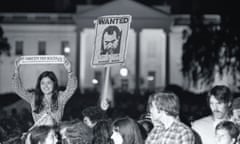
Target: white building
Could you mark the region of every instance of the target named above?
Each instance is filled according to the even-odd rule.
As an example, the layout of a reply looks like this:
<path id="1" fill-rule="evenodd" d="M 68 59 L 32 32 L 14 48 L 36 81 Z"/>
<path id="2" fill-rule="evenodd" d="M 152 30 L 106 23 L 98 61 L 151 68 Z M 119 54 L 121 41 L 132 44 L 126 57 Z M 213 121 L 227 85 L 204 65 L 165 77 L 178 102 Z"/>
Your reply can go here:
<path id="1" fill-rule="evenodd" d="M 24 55 L 42 55 L 47 54 L 52 55 L 65 54 L 71 61 L 73 65 L 73 69 L 75 72 L 76 58 L 76 26 L 73 20 L 73 14 L 30 14 L 24 13 L 22 14 L 8 13 L 5 14 L 1 14 L 3 17 L 3 22 L 1 25 L 4 31 L 4 35 L 8 38 L 9 43 L 11 47 L 11 56 L 7 57 L 1 56 L 0 77 L 1 84 L 0 85 L 0 92 L 3 93 L 12 91 L 11 80 L 14 68 L 14 61 L 16 57 Z M 65 83 L 66 79 L 64 71 L 63 66 L 59 66 L 51 65 L 47 66 L 43 65 L 23 65 L 21 69 L 22 78 L 25 88 L 30 89 L 35 87 L 36 79 L 39 74 L 43 71 L 47 69 L 53 70 L 59 78 L 60 85 L 63 85 Z"/>
<path id="2" fill-rule="evenodd" d="M 99 68 L 95 69 L 90 66 L 91 59 L 93 51 L 94 35 L 94 27 L 93 20 L 102 15 L 123 14 L 128 14 L 132 15 L 132 20 L 127 49 L 127 59 L 125 64 L 111 67 L 111 77 L 114 83 L 113 87 L 117 89 L 122 88 L 132 91 L 140 89 L 160 89 L 166 86 L 166 84 L 176 84 L 181 86 L 185 85 L 181 71 L 181 63 L 182 47 L 184 40 L 182 37 L 182 31 L 188 29 L 187 24 L 189 24 L 190 19 L 189 15 L 172 15 L 168 13 L 169 11 L 162 8 L 152 8 L 136 2 L 136 1 L 127 0 L 123 1 L 117 0 L 108 3 L 98 7 L 90 6 L 78 6 L 76 14 L 41 14 L 23 13 L 19 14 L 11 13 L 4 13 L 0 14 L 3 18 L 1 26 L 2 26 L 11 46 L 11 57 L 1 57 L 0 72 L 0 93 L 12 92 L 11 83 L 11 78 L 13 71 L 15 56 L 26 55 L 49 54 L 65 54 L 72 61 L 73 67 L 79 79 L 79 86 L 82 90 L 96 87 L 100 88 L 103 82 L 104 72 L 104 68 Z M 59 66 L 50 65 L 46 67 L 42 65 L 34 66 L 23 66 L 22 73 L 23 83 L 26 88 L 31 88 L 35 87 L 36 78 L 44 69 L 51 69 L 57 73 L 61 85 L 64 85 L 66 81 L 65 73 L 63 67 Z M 205 16 L 206 20 L 218 23 L 220 20 L 219 16 Z M 128 70 L 128 75 L 123 78 L 120 74 L 120 69 L 125 68 Z"/>

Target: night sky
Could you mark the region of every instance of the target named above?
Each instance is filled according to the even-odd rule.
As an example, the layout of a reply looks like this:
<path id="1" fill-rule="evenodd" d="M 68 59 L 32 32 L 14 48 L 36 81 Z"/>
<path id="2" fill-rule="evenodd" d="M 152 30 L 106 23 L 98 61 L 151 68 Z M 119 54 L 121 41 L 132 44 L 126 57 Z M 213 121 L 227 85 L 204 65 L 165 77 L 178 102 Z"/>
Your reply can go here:
<path id="1" fill-rule="evenodd" d="M 69 12 L 74 13 L 76 8 L 77 3 L 78 4 L 86 4 L 90 3 L 96 5 L 98 5 L 103 4 L 112 0 L 0 0 L 0 12 Z M 234 0 L 135 0 L 148 5 L 153 5 L 157 4 L 159 5 L 163 4 L 167 4 L 171 6 L 172 10 L 171 9 L 171 13 L 175 14 L 190 13 L 198 12 L 199 13 L 218 14 L 235 13 L 235 10 L 237 10 L 240 8 L 232 8 L 235 4 Z M 63 9 L 56 8 L 56 3 L 58 3 L 62 1 L 68 1 L 69 3 L 67 7 Z"/>

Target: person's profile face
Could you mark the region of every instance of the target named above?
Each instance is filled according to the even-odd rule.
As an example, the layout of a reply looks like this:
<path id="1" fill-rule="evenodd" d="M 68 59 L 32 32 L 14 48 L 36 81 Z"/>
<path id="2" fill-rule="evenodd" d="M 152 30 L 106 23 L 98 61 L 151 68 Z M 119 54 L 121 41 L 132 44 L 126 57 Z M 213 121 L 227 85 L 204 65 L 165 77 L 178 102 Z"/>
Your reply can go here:
<path id="1" fill-rule="evenodd" d="M 112 34 L 108 34 L 108 32 L 105 33 L 103 37 L 103 45 L 105 50 L 112 49 L 116 49 L 118 46 L 119 40 L 118 40 L 116 31 L 112 31 L 114 32 Z"/>
<path id="2" fill-rule="evenodd" d="M 234 121 L 236 122 L 240 122 L 240 109 L 239 108 L 237 109 L 233 109 L 233 116 L 232 116 Z"/>
<path id="3" fill-rule="evenodd" d="M 94 125 L 88 116 L 84 116 L 83 120 L 84 124 L 86 124 L 88 127 L 93 128 L 94 126 Z"/>
<path id="4" fill-rule="evenodd" d="M 114 144 L 123 144 L 123 138 L 120 132 L 119 131 L 119 127 L 113 127 L 111 138 L 113 140 Z"/>
<path id="5" fill-rule="evenodd" d="M 163 113 L 158 111 L 160 110 L 158 110 L 156 105 L 154 101 L 153 101 L 149 108 L 150 115 L 152 122 L 156 125 L 162 124 L 161 123 L 162 117 L 161 113 Z"/>
<path id="6" fill-rule="evenodd" d="M 216 130 L 216 138 L 217 144 L 234 144 L 235 140 L 236 139 L 232 138 L 227 130 L 222 128 L 223 129 L 220 129 Z"/>

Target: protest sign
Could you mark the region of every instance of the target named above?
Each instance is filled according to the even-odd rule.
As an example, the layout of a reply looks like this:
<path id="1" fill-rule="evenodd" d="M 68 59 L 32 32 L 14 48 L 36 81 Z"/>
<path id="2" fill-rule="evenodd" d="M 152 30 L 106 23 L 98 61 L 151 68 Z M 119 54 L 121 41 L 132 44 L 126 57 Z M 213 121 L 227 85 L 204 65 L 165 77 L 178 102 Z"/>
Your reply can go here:
<path id="1" fill-rule="evenodd" d="M 129 15 L 109 15 L 107 16 L 102 16 L 95 20 L 95 33 L 94 50 L 92 58 L 92 66 L 106 66 L 114 64 L 123 63 L 125 62 L 126 55 L 126 51 L 128 36 L 131 20 L 131 16 Z"/>
<path id="2" fill-rule="evenodd" d="M 21 59 L 20 64 L 63 64 L 64 62 L 64 56 L 62 55 L 31 55 L 27 56 L 21 56 Z"/>

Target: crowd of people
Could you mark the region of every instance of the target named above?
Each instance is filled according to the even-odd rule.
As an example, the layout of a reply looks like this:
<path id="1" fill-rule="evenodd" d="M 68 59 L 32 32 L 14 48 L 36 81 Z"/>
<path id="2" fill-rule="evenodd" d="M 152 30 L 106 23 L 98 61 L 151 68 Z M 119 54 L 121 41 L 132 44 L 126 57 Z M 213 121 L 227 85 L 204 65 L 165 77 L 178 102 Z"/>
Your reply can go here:
<path id="1" fill-rule="evenodd" d="M 205 93 L 207 98 L 206 105 L 201 105 L 203 111 L 207 111 L 205 107 L 209 106 L 209 111 L 196 116 L 196 117 L 187 116 L 186 110 L 190 108 L 187 104 L 182 102 L 183 99 L 179 92 L 169 87 L 162 91 L 149 93 L 144 97 L 132 97 L 126 93 L 127 96 L 121 99 L 118 97 L 115 98 L 115 106 L 103 110 L 99 104 L 87 105 L 81 109 L 70 109 L 82 117 L 65 119 L 63 115 L 69 115 L 69 110 L 65 111 L 65 107 L 75 92 L 77 87 L 77 80 L 71 69 L 71 65 L 69 61 L 65 59 L 64 65 L 68 74 L 67 88 L 61 91 L 58 87 L 57 79 L 54 73 L 47 71 L 42 73 L 38 78 L 35 91 L 31 92 L 25 90 L 22 85 L 19 73 L 20 65 L 18 59 L 16 62 L 16 67 L 13 79 L 14 86 L 17 94 L 31 105 L 31 110 L 26 117 L 21 117 L 16 114 L 16 111 L 12 111 L 11 117 L 14 117 L 15 123 L 20 124 L 13 127 L 9 128 L 9 134 L 16 130 L 17 136 L 2 143 L 43 144 L 196 144 L 239 144 L 240 112 L 239 107 L 240 101 L 238 96 L 237 99 L 226 85 L 217 85 L 212 87 L 209 92 Z M 190 112 L 200 113 L 193 107 Z M 0 126 L 5 126 L 2 120 Z M 24 128 L 17 130 L 17 128 L 21 128 L 25 124 Z M 10 123 L 6 119 L 4 123 Z M 31 119 L 33 120 L 24 120 L 24 118 Z"/>

